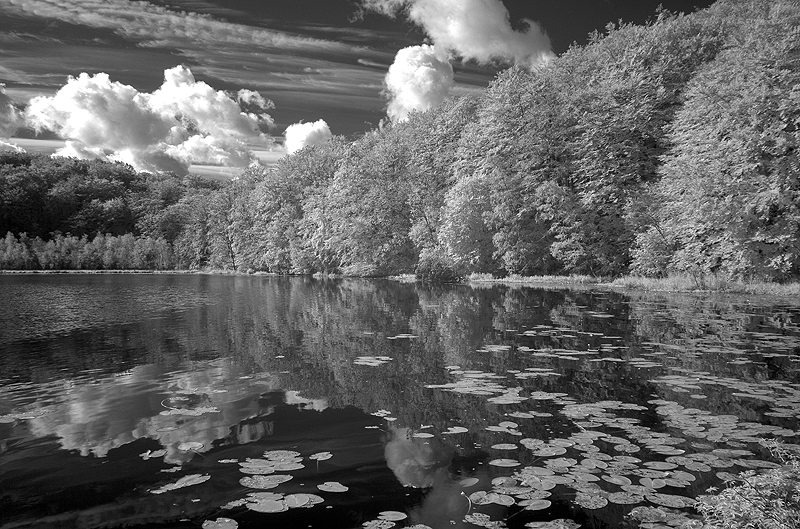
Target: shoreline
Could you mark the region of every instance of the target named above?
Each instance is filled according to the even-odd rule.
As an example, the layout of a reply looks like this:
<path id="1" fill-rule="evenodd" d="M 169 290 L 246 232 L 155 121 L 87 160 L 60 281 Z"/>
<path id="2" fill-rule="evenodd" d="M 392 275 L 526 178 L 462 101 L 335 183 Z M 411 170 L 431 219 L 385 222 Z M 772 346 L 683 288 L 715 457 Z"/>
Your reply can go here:
<path id="1" fill-rule="evenodd" d="M 449 284 L 526 286 L 534 287 L 581 288 L 599 288 L 611 290 L 650 292 L 701 294 L 737 294 L 800 298 L 800 281 L 785 283 L 762 281 L 735 281 L 716 276 L 696 276 L 688 274 L 678 274 L 663 278 L 650 278 L 635 276 L 625 276 L 614 279 L 581 275 L 559 276 L 523 276 L 515 275 L 499 278 L 486 274 L 471 274 L 459 282 L 454 282 Z M 0 275 L 209 275 L 291 277 L 305 277 L 305 275 L 279 274 L 268 272 L 247 272 L 217 269 L 197 270 L 144 270 L 0 270 Z M 363 277 L 360 279 L 387 279 L 405 283 L 419 282 L 414 274 L 378 277 Z M 350 277 L 334 274 L 314 274 L 306 277 L 345 279 Z"/>

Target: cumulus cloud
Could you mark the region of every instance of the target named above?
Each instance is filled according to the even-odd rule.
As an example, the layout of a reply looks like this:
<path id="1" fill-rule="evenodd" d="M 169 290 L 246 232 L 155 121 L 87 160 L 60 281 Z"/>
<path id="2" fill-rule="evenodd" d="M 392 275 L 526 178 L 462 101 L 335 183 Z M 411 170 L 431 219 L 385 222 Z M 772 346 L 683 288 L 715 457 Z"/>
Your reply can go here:
<path id="1" fill-rule="evenodd" d="M 518 65 L 532 68 L 552 58 L 551 44 L 548 37 L 537 23 L 529 19 L 522 19 L 523 30 L 515 31 L 511 26 L 509 12 L 500 0 L 362 0 L 363 8 L 392 16 L 404 12 L 409 19 L 424 29 L 437 47 L 447 49 L 466 59 L 485 63 L 495 59 L 510 61 Z"/>
<path id="2" fill-rule="evenodd" d="M 438 105 L 448 97 L 453 84 L 453 69 L 446 55 L 429 44 L 404 48 L 399 51 L 385 78 L 386 89 L 389 99 L 387 113 L 392 121 L 404 121 L 413 110 L 425 111 Z"/>
<path id="3" fill-rule="evenodd" d="M 14 133 L 21 124 L 21 115 L 11 99 L 6 93 L 4 84 L 0 83 L 0 138 L 7 138 L 13 135 Z"/>
<path id="4" fill-rule="evenodd" d="M 250 103 L 250 112 L 243 111 L 238 101 L 202 82 L 196 81 L 190 70 L 180 65 L 165 71 L 165 82 L 153 93 L 142 93 L 133 87 L 112 81 L 106 73 L 73 77 L 53 96 L 32 98 L 25 112 L 26 124 L 38 130 L 46 129 L 54 132 L 68 142 L 56 155 L 125 161 L 138 170 L 157 171 L 168 170 L 184 174 L 192 163 L 244 167 L 254 158 L 246 143 L 268 143 L 269 139 L 259 128 L 272 123 L 270 116 L 261 111 L 271 105 L 261 96 L 249 91 L 240 96 Z"/>
<path id="5" fill-rule="evenodd" d="M 323 119 L 312 123 L 296 123 L 288 126 L 285 132 L 285 147 L 289 155 L 309 145 L 315 145 L 327 142 L 332 136 L 329 126 Z"/>

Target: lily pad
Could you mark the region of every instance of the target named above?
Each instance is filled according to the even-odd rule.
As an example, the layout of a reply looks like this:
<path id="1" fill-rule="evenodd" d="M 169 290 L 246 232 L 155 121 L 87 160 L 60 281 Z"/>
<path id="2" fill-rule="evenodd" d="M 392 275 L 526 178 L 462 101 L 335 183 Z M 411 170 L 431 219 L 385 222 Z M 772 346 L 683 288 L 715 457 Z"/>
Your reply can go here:
<path id="1" fill-rule="evenodd" d="M 202 525 L 202 529 L 238 529 L 238 522 L 229 518 L 221 517 L 214 520 L 208 520 L 204 521 Z"/>
<path id="2" fill-rule="evenodd" d="M 609 501 L 604 497 L 598 494 L 589 494 L 581 492 L 578 492 L 575 497 L 575 503 L 586 509 L 591 509 L 591 510 L 603 508 L 608 505 Z"/>
<path id="3" fill-rule="evenodd" d="M 521 464 L 518 460 L 503 458 L 495 459 L 488 462 L 489 465 L 501 467 L 515 467 Z"/>
<path id="4" fill-rule="evenodd" d="M 392 521 L 400 521 L 405 519 L 408 517 L 405 513 L 398 511 L 383 511 L 379 513 L 378 519 Z"/>
<path id="5" fill-rule="evenodd" d="M 289 507 L 284 500 L 264 500 L 257 502 L 249 502 L 244 505 L 249 509 L 257 512 L 268 513 L 274 513 L 287 511 Z"/>
<path id="6" fill-rule="evenodd" d="M 239 480 L 240 484 L 247 487 L 261 489 L 272 489 L 283 483 L 292 479 L 293 476 L 277 474 L 271 475 L 257 475 L 244 477 Z"/>
<path id="7" fill-rule="evenodd" d="M 181 478 L 177 481 L 149 491 L 153 494 L 162 494 L 162 493 L 202 483 L 210 479 L 210 475 L 192 474 L 193 475 L 188 475 Z"/>
<path id="8" fill-rule="evenodd" d="M 350 488 L 338 482 L 329 481 L 318 485 L 317 486 L 318 489 L 326 492 L 346 492 Z"/>
<path id="9" fill-rule="evenodd" d="M 441 432 L 444 434 L 454 434 L 465 433 L 469 431 L 468 429 L 463 427 L 457 426 L 453 427 L 449 427 L 446 431 Z"/>
<path id="10" fill-rule="evenodd" d="M 517 503 L 521 506 L 526 510 L 530 510 L 532 511 L 539 510 L 543 510 L 548 508 L 552 505 L 551 501 L 544 499 L 532 499 L 528 500 L 523 500 Z"/>

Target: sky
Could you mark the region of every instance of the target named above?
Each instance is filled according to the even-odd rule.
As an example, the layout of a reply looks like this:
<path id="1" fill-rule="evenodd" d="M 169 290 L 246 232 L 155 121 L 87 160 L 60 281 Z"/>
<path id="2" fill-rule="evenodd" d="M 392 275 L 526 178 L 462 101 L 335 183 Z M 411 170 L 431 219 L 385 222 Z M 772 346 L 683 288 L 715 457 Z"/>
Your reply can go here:
<path id="1" fill-rule="evenodd" d="M 30 150 L 87 158 L 99 158 L 129 162 L 137 169 L 231 173 L 258 158 L 266 162 L 337 135 L 354 137 L 378 126 L 381 120 L 402 121 L 414 110 L 426 110 L 455 95 L 480 94 L 499 70 L 514 64 L 533 69 L 562 53 L 573 43 L 584 44 L 589 33 L 616 21 L 642 23 L 653 17 L 659 4 L 674 12 L 690 12 L 713 3 L 705 0 L 1 0 L 0 11 L 0 97 L 0 142 Z"/>

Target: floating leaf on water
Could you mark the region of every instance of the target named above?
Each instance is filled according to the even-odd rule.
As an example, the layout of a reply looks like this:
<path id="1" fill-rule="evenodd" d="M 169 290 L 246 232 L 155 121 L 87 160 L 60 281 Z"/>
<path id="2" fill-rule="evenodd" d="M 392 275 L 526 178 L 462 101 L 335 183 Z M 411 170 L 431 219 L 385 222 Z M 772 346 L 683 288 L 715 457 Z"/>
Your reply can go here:
<path id="1" fill-rule="evenodd" d="M 456 426 L 452 427 L 450 427 L 445 431 L 441 433 L 445 434 L 454 434 L 465 433 L 469 431 L 468 429 L 460 426 Z"/>
<path id="2" fill-rule="evenodd" d="M 415 432 L 412 436 L 412 437 L 417 438 L 433 438 L 434 436 L 433 434 L 426 432 Z"/>
<path id="3" fill-rule="evenodd" d="M 310 461 L 311 460 L 324 461 L 329 459 L 333 457 L 331 452 L 319 452 L 309 456 Z"/>
<path id="4" fill-rule="evenodd" d="M 247 459 L 246 461 L 240 463 L 240 471 L 247 474 L 258 474 L 263 475 L 275 473 L 276 470 L 274 462 L 268 460 L 254 459 Z"/>
<path id="5" fill-rule="evenodd" d="M 209 480 L 210 476 L 209 475 L 194 474 L 188 475 L 181 478 L 176 482 L 164 485 L 156 489 L 149 490 L 153 494 L 161 494 L 165 492 L 199 484 Z"/>
<path id="6" fill-rule="evenodd" d="M 514 486 L 518 483 L 513 477 L 507 476 L 501 476 L 499 477 L 493 478 L 491 482 L 494 487 L 507 487 Z"/>
<path id="7" fill-rule="evenodd" d="M 540 457 L 549 457 L 561 455 L 565 454 L 568 450 L 564 447 L 556 446 L 547 446 L 534 451 L 533 450 L 533 454 Z"/>
<path id="8" fill-rule="evenodd" d="M 535 489 L 528 492 L 521 494 L 517 494 L 514 496 L 521 500 L 544 499 L 550 497 L 552 493 L 548 491 L 542 490 L 535 490 Z"/>
<path id="9" fill-rule="evenodd" d="M 476 505 L 484 505 L 492 503 L 490 499 L 488 499 L 488 493 L 485 491 L 476 491 L 471 494 L 468 497 L 471 502 Z"/>
<path id="10" fill-rule="evenodd" d="M 515 467 L 520 465 L 521 463 L 515 459 L 501 458 L 499 459 L 495 459 L 488 462 L 489 465 L 501 467 Z"/>
<path id="11" fill-rule="evenodd" d="M 275 470 L 289 472 L 289 471 L 300 470 L 306 467 L 302 463 L 294 462 L 275 462 Z"/>
<path id="12" fill-rule="evenodd" d="M 382 520 L 395 521 L 400 521 L 405 519 L 408 517 L 405 513 L 398 511 L 383 511 L 379 513 L 378 518 Z"/>
<path id="13" fill-rule="evenodd" d="M 648 523 L 663 522 L 667 520 L 667 515 L 662 509 L 646 506 L 639 506 L 632 509 L 628 515 L 631 519 L 643 523 Z"/>
<path id="14" fill-rule="evenodd" d="M 465 478 L 459 481 L 458 483 L 463 487 L 467 488 L 479 483 L 480 479 L 473 477 L 468 477 L 470 478 Z"/>
<path id="15" fill-rule="evenodd" d="M 284 500 L 263 500 L 256 502 L 249 502 L 244 505 L 249 509 L 257 512 L 268 513 L 284 512 L 288 510 L 288 506 Z"/>
<path id="16" fill-rule="evenodd" d="M 396 524 L 394 522 L 387 520 L 378 519 L 365 522 L 361 525 L 366 529 L 389 529 L 393 528 Z"/>
<path id="17" fill-rule="evenodd" d="M 677 464 L 666 462 L 653 461 L 651 462 L 647 462 L 642 466 L 656 470 L 671 470 L 677 468 Z"/>
<path id="18" fill-rule="evenodd" d="M 314 506 L 324 502 L 324 499 L 320 496 L 313 494 L 308 493 L 304 495 L 308 497 L 309 502 L 302 507 L 306 508 L 310 508 Z"/>
<path id="19" fill-rule="evenodd" d="M 620 487 L 624 491 L 643 496 L 654 492 L 655 489 L 641 485 L 636 485 L 632 484 L 630 485 L 624 485 Z"/>
<path id="20" fill-rule="evenodd" d="M 545 462 L 545 464 L 548 468 L 559 467 L 569 467 L 573 466 L 577 464 L 577 460 L 570 458 L 564 458 L 563 457 L 559 458 L 551 459 Z"/>
<path id="21" fill-rule="evenodd" d="M 204 521 L 202 525 L 202 529 L 238 529 L 238 524 L 235 520 L 228 518 L 221 517 L 214 520 L 208 520 Z"/>
<path id="22" fill-rule="evenodd" d="M 247 503 L 247 499 L 241 498 L 243 499 L 233 500 L 225 504 L 220 507 L 222 509 L 231 509 L 245 505 Z"/>
<path id="23" fill-rule="evenodd" d="M 299 452 L 288 450 L 273 450 L 264 452 L 263 457 L 270 460 L 277 461 L 283 461 L 290 460 L 294 462 L 301 455 Z"/>
<path id="24" fill-rule="evenodd" d="M 524 526 L 529 529 L 579 529 L 581 525 L 573 520 L 569 519 L 555 519 L 557 520 L 547 521 L 529 522 Z"/>
<path id="25" fill-rule="evenodd" d="M 304 494 L 293 494 L 285 496 L 284 500 L 286 504 L 289 508 L 297 508 L 302 507 L 308 504 L 310 500 L 309 496 Z"/>
<path id="26" fill-rule="evenodd" d="M 286 475 L 275 474 L 273 475 L 257 475 L 244 477 L 239 480 L 240 484 L 246 487 L 261 489 L 269 489 L 274 488 L 283 483 L 292 479 L 292 476 Z"/>
<path id="27" fill-rule="evenodd" d="M 183 442 L 178 445 L 178 450 L 183 451 L 195 451 L 200 449 L 205 445 L 202 443 L 194 441 L 189 442 Z"/>
<path id="28" fill-rule="evenodd" d="M 494 528 L 498 527 L 497 522 L 491 520 L 491 519 L 488 515 L 481 513 L 466 514 L 463 521 L 475 525 L 482 527 L 490 528 Z"/>
<path id="29" fill-rule="evenodd" d="M 640 495 L 629 492 L 616 492 L 608 495 L 607 498 L 609 502 L 617 504 L 623 504 L 627 505 L 640 503 L 644 501 L 644 497 Z"/>
<path id="30" fill-rule="evenodd" d="M 609 502 L 605 497 L 595 494 L 589 494 L 581 492 L 578 492 L 575 497 L 575 503 L 586 509 L 599 509 L 607 506 Z"/>
<path id="31" fill-rule="evenodd" d="M 500 422 L 498 426 L 502 427 L 503 428 L 511 428 L 509 429 L 517 428 L 519 425 L 517 423 L 510 421 L 502 421 L 504 422 Z"/>
<path id="32" fill-rule="evenodd" d="M 487 494 L 486 499 L 491 503 L 506 506 L 510 506 L 514 504 L 515 500 L 510 496 L 504 494 L 500 494 L 495 492 L 491 492 Z"/>
<path id="33" fill-rule="evenodd" d="M 252 501 L 254 502 L 268 500 L 279 500 L 284 498 L 284 494 L 279 493 L 267 492 L 257 492 L 253 493 L 248 493 L 245 499 L 247 501 Z"/>
<path id="34" fill-rule="evenodd" d="M 346 492 L 350 488 L 338 482 L 334 482 L 330 481 L 317 485 L 317 489 L 327 492 Z"/>
<path id="35" fill-rule="evenodd" d="M 530 499 L 528 500 L 523 500 L 518 503 L 521 506 L 526 510 L 536 511 L 537 510 L 543 510 L 549 508 L 553 502 L 545 499 Z"/>
<path id="36" fill-rule="evenodd" d="M 652 489 L 657 489 L 662 488 L 666 486 L 666 482 L 662 479 L 656 478 L 657 479 L 645 478 L 641 478 L 639 481 L 643 486 Z"/>
<path id="37" fill-rule="evenodd" d="M 630 479 L 624 476 L 616 475 L 603 475 L 602 478 L 603 480 L 613 484 L 620 485 L 629 485 L 632 483 Z"/>
<path id="38" fill-rule="evenodd" d="M 148 450 L 147 452 L 140 454 L 140 456 L 143 460 L 147 460 L 153 458 L 158 458 L 162 457 L 166 454 L 166 450 L 160 450 L 152 451 Z"/>
<path id="39" fill-rule="evenodd" d="M 220 459 L 216 461 L 219 463 L 226 464 L 237 463 L 239 462 L 238 459 Z"/>
<path id="40" fill-rule="evenodd" d="M 645 496 L 647 500 L 655 504 L 667 507 L 676 508 L 681 508 L 692 505 L 696 502 L 692 499 L 687 497 L 667 494 L 652 493 Z"/>
<path id="41" fill-rule="evenodd" d="M 518 448 L 519 448 L 518 445 L 510 443 L 501 443 L 490 446 L 492 449 L 501 450 L 514 450 Z"/>

